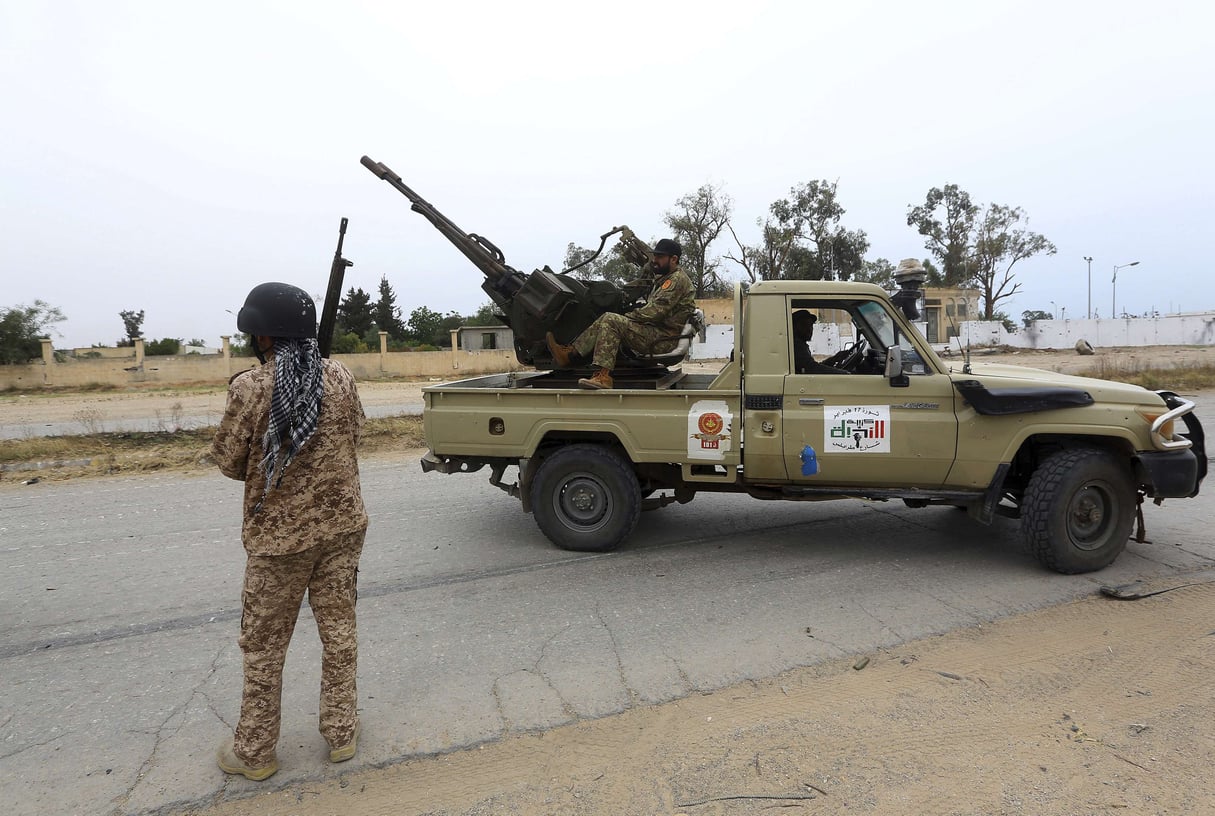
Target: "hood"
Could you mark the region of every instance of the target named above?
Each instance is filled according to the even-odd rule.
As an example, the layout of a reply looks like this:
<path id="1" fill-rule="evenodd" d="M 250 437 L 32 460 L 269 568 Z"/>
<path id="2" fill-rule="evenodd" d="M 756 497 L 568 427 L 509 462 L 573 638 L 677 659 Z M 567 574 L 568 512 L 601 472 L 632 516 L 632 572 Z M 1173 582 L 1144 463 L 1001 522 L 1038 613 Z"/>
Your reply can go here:
<path id="1" fill-rule="evenodd" d="M 1031 388 L 1037 386 L 1072 388 L 1086 391 L 1098 402 L 1116 402 L 1128 404 L 1157 406 L 1163 404 L 1163 400 L 1156 394 L 1140 386 L 1013 365 L 990 363 L 971 363 L 971 374 L 963 374 L 961 364 L 949 364 L 950 377 L 952 381 L 978 380 L 991 389 L 1010 388 Z"/>

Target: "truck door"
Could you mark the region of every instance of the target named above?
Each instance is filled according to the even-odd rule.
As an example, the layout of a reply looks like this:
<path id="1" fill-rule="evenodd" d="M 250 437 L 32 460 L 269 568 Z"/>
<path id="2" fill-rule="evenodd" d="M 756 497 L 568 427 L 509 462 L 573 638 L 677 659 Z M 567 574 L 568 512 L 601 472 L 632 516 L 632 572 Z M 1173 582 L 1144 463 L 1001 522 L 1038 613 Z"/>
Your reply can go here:
<path id="1" fill-rule="evenodd" d="M 958 426 L 955 411 L 955 392 L 946 373 L 937 369 L 936 357 L 920 345 L 924 339 L 908 331 L 882 301 L 859 298 L 826 300 L 788 297 L 789 373 L 785 379 L 783 399 L 783 448 L 788 476 L 794 482 L 825 485 L 879 485 L 891 487 L 935 487 L 943 484 L 956 455 Z M 807 322 L 821 335 L 838 331 L 843 348 L 824 360 L 817 353 L 809 364 L 804 343 Z M 886 351 L 891 345 L 901 348 L 903 376 L 893 380 L 884 376 Z M 818 319 L 810 322 L 806 312 Z"/>

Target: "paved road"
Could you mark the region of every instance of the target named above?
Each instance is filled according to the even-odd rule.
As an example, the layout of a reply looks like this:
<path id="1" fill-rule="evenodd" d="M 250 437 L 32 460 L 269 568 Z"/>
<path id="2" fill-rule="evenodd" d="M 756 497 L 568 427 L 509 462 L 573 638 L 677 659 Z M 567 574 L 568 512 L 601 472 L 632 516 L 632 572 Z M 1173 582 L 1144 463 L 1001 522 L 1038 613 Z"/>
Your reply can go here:
<path id="1" fill-rule="evenodd" d="M 277 788 L 495 739 L 510 731 L 539 729 L 692 694 L 845 655 L 859 654 L 1090 594 L 1098 585 L 1207 568 L 1215 561 L 1207 524 L 1213 508 L 1210 497 L 1146 509 L 1151 544 L 1132 544 L 1117 564 L 1096 576 L 1061 576 L 1043 571 L 1020 552 L 1012 522 L 981 528 L 953 510 L 858 502 L 793 504 L 711 495 L 644 515 L 637 535 L 621 553 L 587 556 L 554 550 L 512 500 L 476 476 L 422 476 L 414 456 L 365 462 L 363 479 L 372 521 L 361 572 L 359 676 L 364 733 L 358 758 L 344 766 L 330 766 L 315 726 L 320 646 L 306 608 L 287 662 L 280 773 L 262 785 Z M 239 484 L 201 473 L 0 486 L 0 772 L 9 815 L 143 813 L 264 789 L 218 772 L 212 753 L 235 720 L 239 699 L 238 604 L 243 555 L 238 542 Z"/>

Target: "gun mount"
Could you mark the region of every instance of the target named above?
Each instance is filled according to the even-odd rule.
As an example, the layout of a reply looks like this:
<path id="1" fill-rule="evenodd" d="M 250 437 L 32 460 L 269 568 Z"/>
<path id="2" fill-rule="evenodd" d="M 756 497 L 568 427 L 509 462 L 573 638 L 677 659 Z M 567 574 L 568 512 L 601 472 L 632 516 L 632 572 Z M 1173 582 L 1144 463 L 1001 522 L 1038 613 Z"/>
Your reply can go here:
<path id="1" fill-rule="evenodd" d="M 624 313 L 648 293 L 653 257 L 651 249 L 626 226 L 615 227 L 601 237 L 600 248 L 586 261 L 558 274 L 547 266 L 527 274 L 506 264 L 503 251 L 483 236 L 465 232 L 402 182 L 401 178 L 384 164 L 363 156 L 361 162 L 367 169 L 402 193 L 411 203 L 411 208 L 423 216 L 484 274 L 482 287 L 513 332 L 516 356 L 520 363 L 540 369 L 555 368 L 544 337 L 550 330 L 561 343 L 570 342 L 604 312 Z M 621 235 L 617 251 L 646 273 L 638 280 L 621 288 L 608 280 L 580 280 L 569 273 L 587 264 L 600 254 L 610 236 Z M 649 360 L 628 358 L 622 355 L 618 367 L 663 368 Z"/>

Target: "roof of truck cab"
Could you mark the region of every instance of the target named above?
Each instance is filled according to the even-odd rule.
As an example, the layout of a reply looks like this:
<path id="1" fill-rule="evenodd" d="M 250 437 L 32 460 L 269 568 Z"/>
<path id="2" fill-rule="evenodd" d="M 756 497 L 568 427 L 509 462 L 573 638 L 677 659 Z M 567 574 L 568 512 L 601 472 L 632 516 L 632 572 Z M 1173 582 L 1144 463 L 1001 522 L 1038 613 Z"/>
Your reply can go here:
<path id="1" fill-rule="evenodd" d="M 795 280 L 793 281 L 763 281 L 752 284 L 748 290 L 750 294 L 801 295 L 805 296 L 826 295 L 863 295 L 868 296 L 879 295 L 889 299 L 889 293 L 875 284 L 816 280 Z"/>

